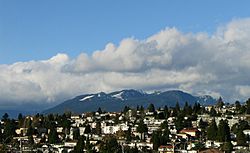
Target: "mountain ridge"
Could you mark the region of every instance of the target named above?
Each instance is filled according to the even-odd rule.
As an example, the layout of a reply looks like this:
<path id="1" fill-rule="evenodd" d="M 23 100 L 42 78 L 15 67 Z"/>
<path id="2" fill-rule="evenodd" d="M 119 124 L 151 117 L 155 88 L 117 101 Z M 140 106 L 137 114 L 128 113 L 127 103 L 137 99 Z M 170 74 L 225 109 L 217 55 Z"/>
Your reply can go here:
<path id="1" fill-rule="evenodd" d="M 210 105 L 215 103 L 216 99 L 208 95 L 198 96 L 194 96 L 188 93 L 184 92 L 180 90 L 172 90 L 161 92 L 147 93 L 142 91 L 131 89 L 127 89 L 125 90 L 116 91 L 108 93 L 102 92 L 91 94 L 80 95 L 73 98 L 65 101 L 58 105 L 42 112 L 42 113 L 46 114 L 53 113 L 57 113 L 61 114 L 69 111 L 75 113 L 80 113 L 87 112 L 96 111 L 99 107 L 106 111 L 121 111 L 125 106 L 136 107 L 137 105 L 147 107 L 151 103 L 157 107 L 161 107 L 165 105 L 170 107 L 175 106 L 177 100 L 182 107 L 188 101 L 192 106 L 196 101 L 203 105 Z"/>

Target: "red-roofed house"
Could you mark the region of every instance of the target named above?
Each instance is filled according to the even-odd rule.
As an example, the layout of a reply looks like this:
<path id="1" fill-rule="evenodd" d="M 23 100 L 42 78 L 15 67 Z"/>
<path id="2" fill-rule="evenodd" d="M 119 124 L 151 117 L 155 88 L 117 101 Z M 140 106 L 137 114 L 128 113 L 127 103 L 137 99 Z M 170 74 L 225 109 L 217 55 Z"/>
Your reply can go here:
<path id="1" fill-rule="evenodd" d="M 158 148 L 158 152 L 161 153 L 172 153 L 174 150 L 174 146 L 172 145 L 162 145 Z"/>
<path id="2" fill-rule="evenodd" d="M 178 133 L 184 133 L 189 135 L 193 137 L 197 137 L 198 136 L 200 131 L 198 129 L 194 128 L 187 129 L 185 128 L 183 129 Z"/>

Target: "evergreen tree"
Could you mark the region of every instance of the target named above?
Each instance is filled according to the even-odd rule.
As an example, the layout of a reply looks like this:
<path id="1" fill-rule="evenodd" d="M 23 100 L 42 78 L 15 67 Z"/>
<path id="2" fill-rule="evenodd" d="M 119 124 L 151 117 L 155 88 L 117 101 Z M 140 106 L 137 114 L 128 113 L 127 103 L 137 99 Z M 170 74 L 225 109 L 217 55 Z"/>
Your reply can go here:
<path id="1" fill-rule="evenodd" d="M 18 124 L 19 128 L 21 128 L 23 124 L 24 119 L 22 114 L 20 113 L 19 112 L 18 119 Z"/>
<path id="2" fill-rule="evenodd" d="M 169 117 L 169 111 L 167 106 L 165 104 L 164 109 L 164 117 L 167 118 Z"/>
<path id="3" fill-rule="evenodd" d="M 29 145 L 33 145 L 34 144 L 34 140 L 32 135 L 29 135 L 28 138 L 28 143 Z"/>
<path id="4" fill-rule="evenodd" d="M 9 117 L 8 113 L 5 113 L 2 117 L 2 119 L 4 122 L 8 120 L 9 118 Z"/>
<path id="5" fill-rule="evenodd" d="M 48 140 L 50 144 L 54 144 L 59 142 L 58 134 L 55 128 L 51 128 L 48 136 Z"/>
<path id="6" fill-rule="evenodd" d="M 215 107 L 212 107 L 209 113 L 211 117 L 213 117 L 217 116 L 217 113 L 215 109 L 213 108 Z"/>
<path id="7" fill-rule="evenodd" d="M 94 151 L 92 148 L 92 144 L 91 144 L 89 139 L 87 136 L 85 147 L 86 153 L 93 153 Z"/>
<path id="8" fill-rule="evenodd" d="M 130 142 L 132 140 L 132 136 L 130 135 L 132 135 L 131 131 L 131 127 L 129 127 L 127 131 L 125 133 L 125 137 L 127 142 Z"/>
<path id="9" fill-rule="evenodd" d="M 102 122 L 98 121 L 96 123 L 95 133 L 98 135 L 100 135 L 102 132 L 101 123 Z"/>
<path id="10" fill-rule="evenodd" d="M 87 124 L 85 128 L 85 129 L 84 133 L 87 134 L 91 133 L 91 128 L 89 124 Z"/>
<path id="11" fill-rule="evenodd" d="M 222 121 L 221 119 L 218 126 L 217 139 L 220 143 L 221 142 L 230 141 L 230 129 L 228 125 L 227 121 L 222 119 Z"/>
<path id="12" fill-rule="evenodd" d="M 184 122 L 184 117 L 182 113 L 179 113 L 175 121 L 174 120 L 177 131 L 179 131 L 185 127 Z"/>
<path id="13" fill-rule="evenodd" d="M 6 143 L 9 143 L 16 134 L 15 129 L 16 131 L 16 125 L 15 120 L 12 120 L 6 119 L 4 127 L 4 138 Z"/>
<path id="14" fill-rule="evenodd" d="M 250 97 L 246 102 L 246 113 L 249 114 L 250 114 Z"/>
<path id="15" fill-rule="evenodd" d="M 185 113 L 187 115 L 192 115 L 192 107 L 187 103 L 189 102 L 185 102 L 184 108 L 183 109 L 183 113 Z"/>
<path id="16" fill-rule="evenodd" d="M 78 140 L 77 145 L 76 145 L 74 150 L 76 150 L 74 151 L 78 153 L 79 151 L 79 153 L 82 152 L 83 152 L 84 146 L 85 145 L 84 142 L 84 136 L 80 136 Z"/>
<path id="17" fill-rule="evenodd" d="M 151 112 L 155 112 L 155 108 L 153 104 L 151 103 L 148 108 L 148 111 Z"/>
<path id="18" fill-rule="evenodd" d="M 180 111 L 180 106 L 178 100 L 176 103 L 175 109 L 177 113 Z"/>
<path id="19" fill-rule="evenodd" d="M 193 114 L 197 114 L 200 113 L 201 107 L 199 103 L 195 103 L 193 106 Z"/>
<path id="20" fill-rule="evenodd" d="M 139 153 L 139 151 L 137 147 L 136 146 L 134 147 L 124 146 L 124 152 L 127 153 Z"/>
<path id="21" fill-rule="evenodd" d="M 243 146 L 241 145 L 246 145 L 246 137 L 244 133 L 242 132 L 244 131 L 239 131 L 236 135 L 237 146 L 238 145 Z"/>
<path id="22" fill-rule="evenodd" d="M 88 134 L 87 135 L 89 139 L 89 134 L 92 132 L 91 127 L 89 124 L 87 124 L 84 131 L 84 134 Z"/>
<path id="23" fill-rule="evenodd" d="M 123 110 L 123 113 L 125 114 L 131 109 L 127 106 L 125 106 Z"/>
<path id="24" fill-rule="evenodd" d="M 78 140 L 80 137 L 80 132 L 79 128 L 75 128 L 73 131 L 73 138 L 74 140 Z"/>
<path id="25" fill-rule="evenodd" d="M 102 114 L 102 109 L 99 107 L 97 111 L 99 114 Z"/>
<path id="26" fill-rule="evenodd" d="M 32 136 L 34 134 L 34 130 L 36 130 L 30 125 L 27 130 L 26 136 L 27 135 L 28 136 Z"/>
<path id="27" fill-rule="evenodd" d="M 148 133 L 148 129 L 146 124 L 144 124 L 143 120 L 140 120 L 137 128 L 137 132 L 141 133 L 141 140 L 144 133 L 144 136 L 147 131 Z"/>
<path id="28" fill-rule="evenodd" d="M 207 129 L 207 138 L 208 140 L 212 140 L 215 141 L 217 136 L 217 133 L 218 129 L 215 121 L 214 118 Z"/>
<path id="29" fill-rule="evenodd" d="M 151 141 L 153 144 L 153 148 L 154 150 L 158 150 L 158 148 L 160 145 L 164 145 L 168 143 L 170 141 L 169 136 L 170 132 L 168 128 L 167 128 L 162 131 L 154 131 L 152 135 Z"/>
<path id="30" fill-rule="evenodd" d="M 104 143 L 101 144 L 100 149 L 100 153 L 120 153 L 122 152 L 122 148 L 121 147 L 118 143 L 116 138 L 114 137 L 107 137 Z"/>
<path id="31" fill-rule="evenodd" d="M 166 119 L 163 123 L 162 122 L 160 126 L 162 130 L 168 129 L 168 123 Z"/>
<path id="32" fill-rule="evenodd" d="M 208 125 L 208 123 L 203 121 L 202 118 L 201 118 L 199 122 L 199 126 L 202 130 L 206 129 L 206 128 Z"/>
<path id="33" fill-rule="evenodd" d="M 153 144 L 153 148 L 154 150 L 158 150 L 158 147 L 161 145 L 160 142 L 161 133 L 158 131 L 154 131 L 152 135 L 151 141 Z"/>
<path id="34" fill-rule="evenodd" d="M 219 108 L 221 108 L 225 105 L 222 99 L 222 97 L 220 97 L 217 101 L 216 107 L 217 106 Z"/>
<path id="35" fill-rule="evenodd" d="M 224 153 L 231 153 L 233 150 L 233 146 L 231 142 L 229 141 L 230 142 L 225 142 L 222 147 L 222 150 L 226 152 Z"/>
<path id="36" fill-rule="evenodd" d="M 235 103 L 236 111 L 239 112 L 241 108 L 241 105 L 239 101 L 236 101 Z"/>
<path id="37" fill-rule="evenodd" d="M 144 107 L 141 105 L 140 109 L 140 113 L 144 113 Z"/>
<path id="38" fill-rule="evenodd" d="M 2 129 L 2 125 L 0 121 L 0 145 L 2 143 L 4 135 L 3 136 Z"/>

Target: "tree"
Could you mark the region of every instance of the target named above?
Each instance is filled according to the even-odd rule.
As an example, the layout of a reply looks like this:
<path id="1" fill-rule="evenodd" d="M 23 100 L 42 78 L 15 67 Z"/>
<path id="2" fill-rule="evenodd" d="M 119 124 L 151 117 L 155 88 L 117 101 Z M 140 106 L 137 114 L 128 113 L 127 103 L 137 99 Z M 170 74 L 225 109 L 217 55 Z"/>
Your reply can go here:
<path id="1" fill-rule="evenodd" d="M 73 131 L 73 138 L 74 140 L 78 140 L 80 137 L 80 132 L 79 128 L 75 128 Z"/>
<path id="2" fill-rule="evenodd" d="M 151 141 L 153 144 L 153 148 L 154 150 L 158 150 L 158 148 L 161 144 L 160 143 L 160 139 L 161 135 L 159 131 L 154 131 L 152 135 Z"/>
<path id="3" fill-rule="evenodd" d="M 123 113 L 125 114 L 131 109 L 127 106 L 125 106 L 123 110 Z"/>
<path id="4" fill-rule="evenodd" d="M 19 112 L 18 119 L 18 124 L 19 128 L 21 128 L 23 124 L 24 119 L 22 114 L 20 113 Z"/>
<path id="5" fill-rule="evenodd" d="M 247 121 L 243 120 L 240 120 L 240 121 L 232 126 L 232 129 L 233 133 L 237 134 L 237 133 L 250 128 L 250 126 L 249 126 Z"/>
<path id="6" fill-rule="evenodd" d="M 99 114 L 102 114 L 102 109 L 99 107 L 97 111 Z"/>
<path id="7" fill-rule="evenodd" d="M 100 149 L 100 153 L 121 153 L 122 151 L 121 147 L 118 143 L 116 138 L 111 136 L 112 137 L 108 137 L 104 138 L 106 139 L 104 143 L 101 144 Z"/>
<path id="8" fill-rule="evenodd" d="M 9 117 L 8 113 L 5 113 L 2 117 L 3 122 L 4 121 L 6 121 L 10 118 Z"/>
<path id="9" fill-rule="evenodd" d="M 168 118 L 169 116 L 169 110 L 167 106 L 165 104 L 164 109 L 164 114 L 165 118 Z"/>
<path id="10" fill-rule="evenodd" d="M 139 153 L 139 151 L 137 147 L 136 146 L 134 147 L 124 146 L 124 152 L 127 153 Z"/>
<path id="11" fill-rule="evenodd" d="M 205 148 L 205 145 L 203 143 L 199 142 L 197 143 L 196 143 L 194 147 L 191 149 L 196 150 L 200 150 Z"/>
<path id="12" fill-rule="evenodd" d="M 175 109 L 177 113 L 180 111 L 180 106 L 178 100 L 176 103 Z"/>
<path id="13" fill-rule="evenodd" d="M 148 108 L 148 111 L 151 112 L 155 112 L 155 108 L 153 104 L 151 103 Z"/>
<path id="14" fill-rule="evenodd" d="M 200 113 L 201 109 L 201 107 L 199 103 L 195 103 L 193 106 L 193 113 L 195 114 Z"/>
<path id="15" fill-rule="evenodd" d="M 215 107 L 212 107 L 209 113 L 211 117 L 213 117 L 217 116 L 217 113 L 215 109 L 213 108 Z"/>
<path id="16" fill-rule="evenodd" d="M 144 107 L 141 105 L 140 109 L 140 113 L 144 113 Z"/>
<path id="17" fill-rule="evenodd" d="M 222 108 L 224 105 L 224 101 L 223 103 L 222 97 L 219 97 L 218 101 L 217 99 L 217 104 L 215 105 L 219 108 Z"/>
<path id="18" fill-rule="evenodd" d="M 199 126 L 202 130 L 206 129 L 206 128 L 208 125 L 208 123 L 203 121 L 202 118 L 201 118 L 199 122 Z"/>
<path id="19" fill-rule="evenodd" d="M 59 141 L 58 134 L 55 128 L 51 128 L 48 136 L 48 140 L 50 144 L 54 144 L 58 142 Z"/>
<path id="20" fill-rule="evenodd" d="M 241 145 L 246 145 L 246 137 L 244 133 L 242 132 L 244 131 L 239 131 L 236 135 L 237 146 L 238 145 L 243 146 Z"/>
<path id="21" fill-rule="evenodd" d="M 222 119 L 222 121 L 221 119 L 218 126 L 217 139 L 220 143 L 221 142 L 230 141 L 230 129 L 228 125 L 227 121 Z"/>
<path id="22" fill-rule="evenodd" d="M 131 127 L 129 127 L 127 131 L 125 133 L 125 138 L 127 142 L 130 142 L 132 139 L 131 133 L 132 135 L 131 131 Z"/>
<path id="23" fill-rule="evenodd" d="M 179 113 L 175 121 L 174 120 L 177 131 L 179 131 L 185 127 L 184 122 L 184 117 L 182 113 Z"/>
<path id="24" fill-rule="evenodd" d="M 168 123 L 166 119 L 163 123 L 162 122 L 160 126 L 162 130 L 168 129 Z"/>
<path id="25" fill-rule="evenodd" d="M 91 125 L 87 124 L 84 131 L 84 134 L 87 134 L 88 138 L 89 136 L 89 135 L 91 132 L 92 131 L 90 126 Z"/>
<path id="26" fill-rule="evenodd" d="M 80 136 L 78 140 L 77 145 L 75 147 L 74 151 L 77 152 L 83 152 L 84 146 L 85 145 L 84 142 L 84 136 Z"/>
<path id="27" fill-rule="evenodd" d="M 148 125 L 144 124 L 143 120 L 140 120 L 137 128 L 137 132 L 141 133 L 141 140 L 144 133 L 145 136 L 145 134 L 148 130 L 147 126 Z M 144 140 L 144 139 L 143 138 L 143 140 Z"/>
<path id="28" fill-rule="evenodd" d="M 68 117 L 69 115 L 65 113 L 59 117 L 58 124 L 63 127 L 64 133 L 67 134 L 68 133 L 71 126 L 71 122 L 68 118 L 70 117 Z"/>
<path id="29" fill-rule="evenodd" d="M 100 135 L 102 132 L 101 124 L 100 121 L 97 121 L 96 124 L 95 133 L 98 135 Z"/>
<path id="30" fill-rule="evenodd" d="M 250 114 L 250 97 L 246 102 L 246 113 L 249 114 Z"/>
<path id="31" fill-rule="evenodd" d="M 34 144 L 34 140 L 32 135 L 28 136 L 28 143 L 29 145 L 33 145 Z"/>
<path id="32" fill-rule="evenodd" d="M 187 115 L 191 115 L 192 113 L 192 107 L 188 105 L 188 102 L 185 102 L 184 109 L 183 107 L 183 112 Z"/>
<path id="33" fill-rule="evenodd" d="M 241 109 L 241 105 L 239 101 L 236 101 L 235 103 L 236 111 L 239 111 Z"/>
<path id="34" fill-rule="evenodd" d="M 27 130 L 26 136 L 27 135 L 28 136 L 32 136 L 34 133 L 34 128 L 31 126 L 29 126 Z"/>
<path id="35" fill-rule="evenodd" d="M 90 142 L 89 138 L 87 136 L 85 147 L 86 153 L 94 153 L 95 151 L 93 148 L 93 146 Z"/>
<path id="36" fill-rule="evenodd" d="M 211 140 L 215 141 L 216 139 L 218 129 L 216 123 L 214 119 L 213 119 L 208 128 L 207 129 L 207 139 L 210 140 Z"/>
<path id="37" fill-rule="evenodd" d="M 153 144 L 153 148 L 154 150 L 158 150 L 158 148 L 160 145 L 164 145 L 168 143 L 170 141 L 169 138 L 170 130 L 169 132 L 168 128 L 167 128 L 162 131 L 154 131 L 152 135 L 151 141 Z"/>
<path id="38" fill-rule="evenodd" d="M 11 141 L 12 139 L 16 134 L 15 129 L 16 131 L 16 125 L 15 120 L 11 119 L 13 120 L 9 120 L 9 118 L 5 123 L 4 130 L 4 134 L 5 142 L 7 143 Z"/>
<path id="39" fill-rule="evenodd" d="M 226 152 L 227 153 L 231 153 L 233 149 L 233 146 L 231 142 L 229 141 L 230 142 L 225 142 L 222 147 L 222 150 Z"/>
<path id="40" fill-rule="evenodd" d="M 3 136 L 2 129 L 2 125 L 0 121 L 0 145 L 2 143 L 4 135 Z"/>

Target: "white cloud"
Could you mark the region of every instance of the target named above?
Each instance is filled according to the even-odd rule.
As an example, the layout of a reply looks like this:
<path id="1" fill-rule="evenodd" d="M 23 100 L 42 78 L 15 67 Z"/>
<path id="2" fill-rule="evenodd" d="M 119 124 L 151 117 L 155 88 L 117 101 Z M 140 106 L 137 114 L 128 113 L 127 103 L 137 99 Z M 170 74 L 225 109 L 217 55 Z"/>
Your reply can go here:
<path id="1" fill-rule="evenodd" d="M 59 54 L 47 60 L 39 61 L 20 62 L 9 65 L 0 65 L 1 74 L 0 75 L 0 100 L 4 106 L 6 101 L 11 104 L 32 102 L 36 104 L 43 103 L 49 105 L 55 104 L 65 99 L 70 98 L 79 94 L 104 91 L 111 91 L 119 89 L 128 88 L 144 89 L 149 91 L 156 90 L 179 89 L 191 92 L 197 94 L 206 93 L 218 96 L 222 96 L 228 100 L 243 99 L 250 97 L 250 33 L 250 19 L 239 19 L 233 21 L 222 27 L 219 27 L 217 32 L 211 35 L 204 33 L 183 33 L 175 28 L 167 28 L 144 40 L 139 40 L 132 38 L 127 38 L 121 41 L 118 46 L 111 43 L 107 44 L 103 50 L 94 51 L 92 55 L 88 55 L 84 53 L 80 54 L 77 58 L 71 59 L 65 54 Z"/>

